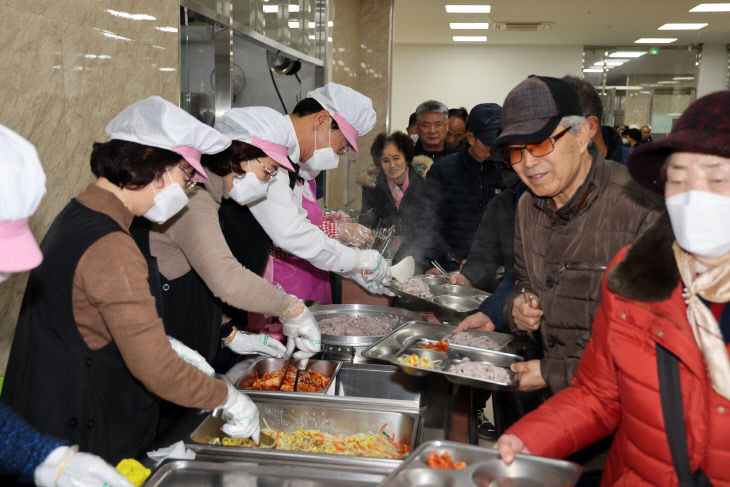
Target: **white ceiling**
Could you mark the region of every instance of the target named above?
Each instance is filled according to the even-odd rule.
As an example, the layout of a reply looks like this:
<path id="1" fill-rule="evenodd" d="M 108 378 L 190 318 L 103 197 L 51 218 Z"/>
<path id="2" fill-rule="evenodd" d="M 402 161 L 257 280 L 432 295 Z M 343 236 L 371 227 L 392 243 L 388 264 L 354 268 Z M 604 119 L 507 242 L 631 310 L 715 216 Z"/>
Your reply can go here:
<path id="1" fill-rule="evenodd" d="M 416 44 L 464 44 L 452 42 L 452 35 L 488 35 L 487 44 L 567 45 L 631 46 L 639 37 L 675 37 L 679 39 L 671 45 L 685 45 L 701 43 L 725 44 L 730 42 L 730 13 L 688 13 L 689 9 L 700 3 L 709 3 L 715 0 L 489 0 L 482 1 L 467 0 L 394 0 L 394 42 Z M 491 25 L 487 31 L 452 31 L 449 27 L 449 22 L 552 22 L 551 29 L 534 32 L 514 32 L 494 30 Z M 491 4 L 491 14 L 447 14 L 443 6 L 447 4 Z M 672 22 L 706 22 L 710 25 L 698 31 L 657 31 L 658 26 Z"/>

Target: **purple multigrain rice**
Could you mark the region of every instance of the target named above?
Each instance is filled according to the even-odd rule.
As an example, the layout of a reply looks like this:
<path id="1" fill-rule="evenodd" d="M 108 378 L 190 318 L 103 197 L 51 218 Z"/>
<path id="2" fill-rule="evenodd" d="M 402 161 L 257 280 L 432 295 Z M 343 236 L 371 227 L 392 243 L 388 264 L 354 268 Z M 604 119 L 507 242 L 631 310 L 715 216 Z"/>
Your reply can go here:
<path id="1" fill-rule="evenodd" d="M 325 335 L 350 336 L 383 336 L 391 332 L 393 328 L 401 324 L 401 319 L 396 316 L 390 315 L 382 315 L 375 318 L 366 316 L 350 316 L 344 315 L 331 318 L 323 319 L 318 322 L 321 333 Z"/>
<path id="2" fill-rule="evenodd" d="M 472 362 L 467 359 L 463 362 L 449 366 L 446 372 L 494 382 L 507 383 L 511 383 L 508 371 L 505 368 L 499 367 L 487 362 Z"/>
<path id="3" fill-rule="evenodd" d="M 434 297 L 428 286 L 425 282 L 415 279 L 410 279 L 405 282 L 399 285 L 399 290 L 412 295 L 422 298 L 429 298 Z"/>
<path id="4" fill-rule="evenodd" d="M 476 336 L 466 332 L 459 332 L 445 339 L 446 341 L 453 344 L 473 347 L 488 350 L 497 350 L 501 347 L 493 340 L 485 335 L 480 335 Z"/>

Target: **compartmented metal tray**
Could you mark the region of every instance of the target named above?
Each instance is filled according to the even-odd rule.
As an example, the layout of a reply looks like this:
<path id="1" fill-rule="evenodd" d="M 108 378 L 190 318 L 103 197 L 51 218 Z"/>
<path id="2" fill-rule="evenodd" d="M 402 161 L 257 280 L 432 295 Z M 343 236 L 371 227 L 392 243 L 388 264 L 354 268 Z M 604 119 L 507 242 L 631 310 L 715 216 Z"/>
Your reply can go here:
<path id="1" fill-rule="evenodd" d="M 442 325 L 426 322 L 412 322 L 404 325 L 363 351 L 363 356 L 373 359 L 383 360 L 400 366 L 407 373 L 415 375 L 425 375 L 431 373 L 438 373 L 443 375 L 451 382 L 478 388 L 494 390 L 505 390 L 517 388 L 514 377 L 508 366 L 515 362 L 521 361 L 523 357 L 502 351 L 493 351 L 458 345 L 450 344 L 448 353 L 436 356 L 429 350 L 417 348 L 417 344 L 438 341 L 450 335 L 455 326 Z M 509 382 L 488 380 L 450 373 L 445 370 L 449 365 L 461 363 L 465 359 L 474 362 L 486 362 L 506 369 L 509 377 Z M 420 356 L 428 356 L 442 361 L 435 369 L 406 366 L 399 361 L 398 356 L 414 353 Z M 506 334 L 491 332 L 479 332 L 471 329 L 470 334 L 485 334 L 504 347 L 508 344 L 512 337 Z"/>
<path id="2" fill-rule="evenodd" d="M 257 376 L 260 377 L 269 372 L 281 369 L 289 363 L 288 359 L 261 358 L 256 360 L 238 377 L 233 380 L 237 388 L 246 390 L 246 393 L 259 394 L 270 394 L 274 393 L 291 394 L 303 394 L 303 392 L 297 391 L 275 391 L 247 389 L 253 382 Z M 306 394 L 326 395 L 331 393 L 335 378 L 341 366 L 341 362 L 310 359 L 305 370 L 309 370 L 321 373 L 330 378 L 330 382 L 322 391 L 308 392 Z M 299 361 L 294 358 L 291 362 L 291 367 L 296 368 Z"/>
<path id="3" fill-rule="evenodd" d="M 424 298 L 413 295 L 403 291 L 399 288 L 400 283 L 394 279 L 386 286 L 401 298 L 406 306 L 412 306 L 425 311 L 433 311 L 441 321 L 459 321 L 477 310 L 481 302 L 491 294 L 469 286 L 449 284 L 446 276 L 426 275 L 419 275 L 411 278 L 425 283 L 428 287 L 433 297 Z"/>
<path id="4" fill-rule="evenodd" d="M 448 441 L 431 441 L 420 445 L 404 463 L 386 478 L 381 487 L 473 486 L 484 487 L 570 487 L 575 485 L 582 471 L 580 466 L 571 462 L 529 455 L 517 454 L 511 465 L 506 465 L 501 459 L 497 450 Z M 439 454 L 448 453 L 454 462 L 462 461 L 466 463 L 466 468 L 455 470 L 438 470 L 427 465 L 427 457 L 432 452 Z"/>
<path id="5" fill-rule="evenodd" d="M 157 468 L 144 485 L 148 487 L 202 487 L 247 486 L 288 487 L 309 487 L 313 486 L 338 487 L 344 484 L 353 487 L 368 487 L 380 485 L 385 475 L 376 473 L 351 469 L 321 468 L 310 468 L 302 466 L 288 465 L 283 469 L 279 463 L 263 462 L 252 463 L 242 462 L 178 461 L 167 462 Z"/>
<path id="6" fill-rule="evenodd" d="M 419 442 L 421 427 L 420 412 L 415 404 L 411 407 L 404 401 L 339 397 L 323 397 L 296 395 L 285 399 L 262 396 L 251 396 L 260 411 L 262 429 L 268 428 L 288 433 L 303 429 L 312 429 L 331 434 L 347 436 L 353 434 L 370 432 L 377 433 L 383 425 L 387 424 L 385 431 L 394 435 L 395 441 L 408 443 L 412 448 Z M 220 429 L 222 424 L 218 419 L 208 415 L 192 433 L 185 445 L 201 455 L 215 458 L 237 460 L 253 458 L 270 459 L 293 462 L 299 464 L 325 464 L 377 468 L 389 471 L 400 465 L 403 460 L 292 451 L 248 447 L 211 445 L 212 440 L 224 436 Z"/>
<path id="7" fill-rule="evenodd" d="M 380 318 L 386 316 L 392 316 L 398 320 L 399 325 L 410 321 L 423 319 L 420 315 L 411 311 L 400 308 L 358 304 L 337 304 L 333 305 L 324 305 L 311 307 L 310 309 L 315 318 L 318 322 L 323 319 L 334 318 L 342 316 Z M 357 336 L 331 335 L 323 334 L 321 338 L 322 344 L 353 346 L 363 346 L 370 345 L 378 341 L 383 336 Z"/>

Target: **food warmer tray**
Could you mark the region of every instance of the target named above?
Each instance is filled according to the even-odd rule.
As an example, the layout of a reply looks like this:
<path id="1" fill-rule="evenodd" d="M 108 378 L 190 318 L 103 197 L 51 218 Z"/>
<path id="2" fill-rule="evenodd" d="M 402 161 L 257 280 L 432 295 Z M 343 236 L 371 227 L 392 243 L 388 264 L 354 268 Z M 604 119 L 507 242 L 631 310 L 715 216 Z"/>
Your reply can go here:
<path id="1" fill-rule="evenodd" d="M 239 389 L 244 390 L 246 394 L 257 395 L 269 395 L 276 394 L 293 395 L 309 394 L 321 396 L 333 394 L 333 388 L 334 380 L 342 364 L 341 362 L 310 359 L 305 370 L 309 370 L 322 373 L 331 379 L 329 383 L 322 391 L 307 392 L 254 390 L 245 388 L 255 380 L 257 373 L 259 377 L 269 372 L 281 369 L 289 363 L 288 359 L 260 358 L 252 362 L 241 374 L 237 374 L 231 379 L 234 385 Z M 291 362 L 291 367 L 297 369 L 298 360 L 294 359 Z"/>
<path id="2" fill-rule="evenodd" d="M 421 320 L 424 318 L 417 313 L 399 308 L 372 305 L 354 304 L 335 304 L 329 305 L 312 306 L 310 309 L 315 318 L 318 322 L 323 319 L 334 318 L 343 316 L 379 318 L 385 316 L 394 316 L 399 319 L 400 324 L 415 320 Z M 330 335 L 322 334 L 321 338 L 322 344 L 353 346 L 357 346 L 370 345 L 378 341 L 383 336 L 350 336 Z"/>
<path id="3" fill-rule="evenodd" d="M 386 478 L 381 487 L 467 486 L 490 487 L 504 486 L 517 487 L 570 487 L 575 485 L 582 471 L 580 466 L 572 462 L 516 453 L 514 461 L 508 466 L 502 461 L 497 450 L 449 441 L 431 441 L 422 444 L 406 461 Z M 454 470 L 440 470 L 427 465 L 427 457 L 432 451 L 438 454 L 449 453 L 453 462 L 463 461 L 467 464 L 465 468 Z"/>
<path id="4" fill-rule="evenodd" d="M 484 299 L 488 297 L 490 293 L 469 286 L 450 284 L 445 276 L 429 275 L 419 275 L 411 278 L 425 283 L 433 296 L 428 298 L 419 297 L 403 291 L 399 288 L 400 283 L 395 279 L 385 286 L 400 297 L 404 306 L 425 311 L 432 311 L 440 320 L 450 322 L 458 322 L 475 312 Z"/>
<path id="5" fill-rule="evenodd" d="M 328 396 L 324 397 L 297 395 L 290 395 L 284 401 L 280 398 L 256 396 L 250 397 L 259 408 L 262 429 L 270 428 L 278 431 L 293 432 L 299 429 L 314 429 L 332 434 L 345 435 L 367 432 L 377 433 L 383 424 L 387 424 L 385 431 L 395 435 L 395 441 L 402 442 L 407 441 L 413 450 L 420 439 L 422 423 L 419 409 L 415 406 L 409 407 L 405 401 Z M 209 414 L 185 441 L 186 447 L 196 452 L 200 459 L 214 459 L 218 461 L 245 461 L 249 459 L 274 460 L 280 462 L 291 462 L 303 465 L 319 464 L 365 468 L 378 472 L 389 472 L 401 464 L 404 459 L 387 459 L 319 453 L 300 452 L 248 447 L 213 445 L 209 443 L 215 438 L 224 436 L 220 429 L 222 422 Z"/>
<path id="6" fill-rule="evenodd" d="M 368 487 L 380 485 L 385 475 L 353 469 L 338 469 L 334 467 L 322 468 L 311 468 L 295 465 L 287 465 L 285 469 L 278 463 L 274 465 L 270 462 L 221 462 L 177 460 L 160 465 L 145 483 L 145 487 L 210 487 L 233 486 L 242 487 L 264 485 L 268 487 L 309 487 L 314 485 L 324 487 L 338 487 L 344 484 L 353 487 Z"/>
<path id="7" fill-rule="evenodd" d="M 514 381 L 514 375 L 509 368 L 512 363 L 522 361 L 523 357 L 506 352 L 486 350 L 453 344 L 449 344 L 449 350 L 446 354 L 420 348 L 416 345 L 440 340 L 449 335 L 455 327 L 424 322 L 411 322 L 402 326 L 362 352 L 363 356 L 372 359 L 383 360 L 400 366 L 407 373 L 415 375 L 426 375 L 430 373 L 442 374 L 450 382 L 478 388 L 493 390 L 507 390 L 516 389 L 517 385 Z M 465 359 L 474 362 L 487 362 L 499 367 L 506 368 L 511 382 L 501 382 L 482 379 L 446 372 L 449 365 L 459 363 Z M 441 360 L 440 365 L 435 369 L 412 367 L 401 364 L 397 359 L 402 355 L 413 354 L 435 360 Z M 509 335 L 492 332 L 481 332 L 470 330 L 471 334 L 485 334 L 497 342 L 506 346 L 511 338 Z"/>

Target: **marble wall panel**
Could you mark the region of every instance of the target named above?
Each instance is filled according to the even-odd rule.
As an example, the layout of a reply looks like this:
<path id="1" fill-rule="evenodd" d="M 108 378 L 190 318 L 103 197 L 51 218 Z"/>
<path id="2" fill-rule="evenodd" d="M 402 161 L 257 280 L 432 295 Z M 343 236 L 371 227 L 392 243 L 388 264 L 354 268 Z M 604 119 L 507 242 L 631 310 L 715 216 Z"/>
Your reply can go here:
<path id="1" fill-rule="evenodd" d="M 342 157 L 338 169 L 327 172 L 327 190 L 326 205 L 330 208 L 360 208 L 362 188 L 356 184 L 356 176 L 373 163 L 368 151 L 376 135 L 381 132 L 385 132 L 388 112 L 388 94 L 390 90 L 389 57 L 392 48 L 390 38 L 390 13 L 392 6 L 392 0 L 330 0 L 330 18 L 333 22 L 331 33 L 329 68 L 329 80 L 352 87 L 371 98 L 377 115 L 376 125 L 371 132 L 358 139 L 359 156 L 346 155 Z"/>
<path id="2" fill-rule="evenodd" d="M 0 72 L 0 122 L 15 130 L 35 144 L 47 176 L 47 193 L 31 220 L 31 227 L 38 241 L 42 238 L 54 218 L 67 202 L 94 179 L 88 167 L 93 142 L 107 140 L 102 129 L 126 105 L 155 93 L 175 103 L 179 102 L 179 55 L 177 30 L 179 21 L 179 2 L 171 0 L 147 1 L 139 0 L 1 0 L 0 13 L 5 22 L 0 32 L 0 43 L 5 47 L 0 54 L 0 61 L 4 67 Z M 0 286 L 0 374 L 4 369 L 28 273 L 13 276 Z M 113 15 L 109 11 L 134 15 Z"/>

